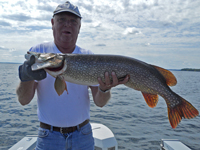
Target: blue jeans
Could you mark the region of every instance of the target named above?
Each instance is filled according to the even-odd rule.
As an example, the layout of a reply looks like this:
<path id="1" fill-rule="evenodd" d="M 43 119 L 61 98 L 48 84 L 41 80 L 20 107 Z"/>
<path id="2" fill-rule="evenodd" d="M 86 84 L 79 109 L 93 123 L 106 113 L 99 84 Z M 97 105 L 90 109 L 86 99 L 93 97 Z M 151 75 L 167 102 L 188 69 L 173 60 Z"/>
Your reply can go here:
<path id="1" fill-rule="evenodd" d="M 68 134 L 63 134 L 59 132 L 53 131 L 51 131 L 47 129 L 39 128 L 37 143 L 36 148 L 35 150 L 94 150 L 94 140 L 90 123 L 88 123 L 80 129 Z"/>

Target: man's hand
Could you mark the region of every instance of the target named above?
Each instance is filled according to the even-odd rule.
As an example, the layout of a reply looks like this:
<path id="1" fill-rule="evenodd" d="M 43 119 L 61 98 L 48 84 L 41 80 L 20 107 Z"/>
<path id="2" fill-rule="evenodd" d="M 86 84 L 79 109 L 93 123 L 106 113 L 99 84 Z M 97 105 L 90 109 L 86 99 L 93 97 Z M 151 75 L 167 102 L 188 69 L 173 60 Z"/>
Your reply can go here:
<path id="1" fill-rule="evenodd" d="M 35 63 L 35 56 L 31 56 L 29 60 L 25 61 L 24 64 L 19 66 L 19 77 L 22 82 L 30 81 L 34 80 L 38 80 L 39 81 L 45 78 L 46 78 L 46 71 L 44 69 L 33 71 L 31 69 L 31 65 Z"/>
<path id="2" fill-rule="evenodd" d="M 110 80 L 109 75 L 109 74 L 107 71 L 105 74 L 105 81 L 103 82 L 101 78 L 98 78 L 99 86 L 100 87 L 92 86 L 90 87 L 92 91 L 93 99 L 96 105 L 100 107 L 101 107 L 105 106 L 111 97 L 111 93 L 109 92 L 111 88 L 116 86 L 120 84 L 124 84 L 127 83 L 130 77 L 131 76 L 127 75 L 126 76 L 119 79 L 117 77 L 115 73 L 116 72 L 112 72 L 112 80 Z"/>
<path id="3" fill-rule="evenodd" d="M 105 83 L 100 79 L 102 78 L 98 78 L 99 86 L 100 90 L 102 91 L 106 91 L 111 89 L 111 88 L 116 86 L 120 84 L 126 84 L 124 83 L 128 82 L 129 78 L 129 75 L 128 75 L 122 80 L 118 80 L 117 76 L 116 76 L 115 72 L 112 72 L 112 82 L 110 81 L 109 74 L 107 71 L 105 74 Z"/>

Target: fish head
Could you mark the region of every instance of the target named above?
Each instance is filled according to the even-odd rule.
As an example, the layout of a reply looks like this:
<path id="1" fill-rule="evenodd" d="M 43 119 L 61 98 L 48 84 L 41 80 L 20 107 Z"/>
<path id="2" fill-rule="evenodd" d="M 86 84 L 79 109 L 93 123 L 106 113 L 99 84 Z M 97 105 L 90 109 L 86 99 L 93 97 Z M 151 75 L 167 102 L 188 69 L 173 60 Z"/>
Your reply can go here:
<path id="1" fill-rule="evenodd" d="M 35 62 L 31 67 L 31 68 L 33 71 L 43 69 L 47 72 L 54 77 L 56 77 L 61 74 L 67 69 L 67 65 L 65 57 L 67 56 L 64 54 L 48 53 L 41 53 L 31 52 L 27 52 L 27 54 L 25 56 L 26 59 L 30 59 L 30 58 L 33 54 L 35 57 Z"/>

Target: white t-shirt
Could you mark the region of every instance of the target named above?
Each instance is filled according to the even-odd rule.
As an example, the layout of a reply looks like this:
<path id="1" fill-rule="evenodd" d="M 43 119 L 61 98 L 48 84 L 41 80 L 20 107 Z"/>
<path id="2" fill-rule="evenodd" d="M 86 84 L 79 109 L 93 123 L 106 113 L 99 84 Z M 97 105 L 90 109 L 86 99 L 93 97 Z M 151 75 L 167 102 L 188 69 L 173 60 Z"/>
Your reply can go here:
<path id="1" fill-rule="evenodd" d="M 67 82 L 66 82 L 69 95 L 65 90 L 64 93 L 60 96 L 59 97 L 54 88 L 54 86 L 55 78 L 51 76 L 47 73 L 47 77 L 44 79 L 40 81 L 38 81 L 37 92 L 38 112 L 37 110 L 39 121 L 53 126 L 62 127 L 66 127 L 75 126 L 90 118 L 90 101 L 88 91 L 88 86 L 84 85 L 80 85 Z M 30 51 L 32 51 L 42 53 L 61 53 L 53 42 L 48 42 L 50 43 L 43 43 L 35 46 L 30 49 Z M 92 54 L 92 52 L 88 50 L 83 49 L 77 46 L 73 52 L 75 54 Z"/>

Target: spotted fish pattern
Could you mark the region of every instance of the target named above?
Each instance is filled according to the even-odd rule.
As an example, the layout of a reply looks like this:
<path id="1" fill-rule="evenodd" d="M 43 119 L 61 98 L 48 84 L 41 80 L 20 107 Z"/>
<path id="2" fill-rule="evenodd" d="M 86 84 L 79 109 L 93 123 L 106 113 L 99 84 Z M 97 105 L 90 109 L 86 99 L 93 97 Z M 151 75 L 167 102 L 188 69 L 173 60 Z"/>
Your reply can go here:
<path id="1" fill-rule="evenodd" d="M 88 55 L 84 54 L 54 54 L 53 60 L 54 59 L 59 56 L 60 61 L 62 55 L 62 65 L 59 67 L 53 67 L 58 64 L 51 64 L 49 67 L 45 66 L 44 68 L 48 73 L 56 78 L 55 87 L 56 91 L 60 96 L 67 88 L 66 81 L 78 84 L 87 85 L 94 85 L 98 84 L 98 79 L 100 76 L 104 82 L 104 73 L 108 71 L 110 75 L 112 71 L 115 72 L 119 80 L 123 80 L 129 74 L 129 81 L 124 85 L 130 88 L 141 91 L 144 98 L 149 107 L 155 107 L 158 102 L 158 95 L 164 98 L 166 102 L 168 111 L 168 117 L 172 128 L 176 128 L 180 122 L 182 118 L 190 119 L 195 117 L 199 115 L 198 110 L 190 103 L 180 96 L 171 90 L 170 86 L 176 85 L 177 81 L 174 75 L 169 71 L 163 68 L 149 64 L 139 60 L 129 57 L 114 55 L 96 55 L 92 54 Z M 48 58 L 48 55 L 53 55 L 47 53 L 42 55 L 42 63 L 48 63 L 48 59 L 44 60 L 45 57 Z M 41 66 L 37 68 L 37 62 L 33 67 L 33 68 L 41 69 L 43 67 Z M 29 53 L 31 55 L 35 55 L 39 60 L 38 53 Z M 112 80 L 112 76 L 110 76 L 111 82 Z"/>

